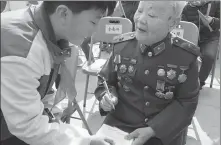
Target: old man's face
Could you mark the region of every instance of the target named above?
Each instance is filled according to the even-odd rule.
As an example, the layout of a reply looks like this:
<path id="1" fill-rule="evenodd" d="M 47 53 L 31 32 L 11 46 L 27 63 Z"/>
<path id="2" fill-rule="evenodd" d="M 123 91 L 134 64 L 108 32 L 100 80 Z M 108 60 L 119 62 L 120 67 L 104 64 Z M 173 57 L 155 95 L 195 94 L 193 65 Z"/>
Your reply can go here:
<path id="1" fill-rule="evenodd" d="M 137 10 L 134 16 L 135 25 L 136 29 L 135 31 L 137 40 L 145 44 L 150 45 L 151 45 L 164 39 L 171 30 L 175 23 L 173 19 L 171 18 L 173 15 L 173 10 L 172 3 L 171 3 L 167 1 L 141 1 Z"/>

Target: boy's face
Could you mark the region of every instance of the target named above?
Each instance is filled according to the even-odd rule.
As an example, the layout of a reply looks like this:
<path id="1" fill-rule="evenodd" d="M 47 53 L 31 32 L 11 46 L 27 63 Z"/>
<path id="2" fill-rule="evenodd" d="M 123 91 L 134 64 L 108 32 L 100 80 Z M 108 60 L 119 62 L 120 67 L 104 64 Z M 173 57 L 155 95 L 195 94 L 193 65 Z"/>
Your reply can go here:
<path id="1" fill-rule="evenodd" d="M 144 44 L 151 45 L 160 41 L 165 38 L 168 33 L 173 25 L 173 21 L 168 19 L 173 15 L 172 5 L 170 3 L 169 5 L 167 1 L 141 1 L 137 10 L 134 16 L 134 20 L 136 29 L 135 31 L 136 37 L 139 41 L 143 42 Z"/>
<path id="2" fill-rule="evenodd" d="M 96 31 L 98 22 L 106 13 L 107 12 L 102 12 L 101 10 L 97 9 L 92 9 L 83 11 L 79 13 L 75 14 L 69 9 L 67 9 L 62 12 L 61 11 L 60 17 L 58 22 L 61 28 L 60 32 L 65 39 L 74 44 L 79 45 L 83 41 L 85 37 L 92 36 L 92 34 Z"/>

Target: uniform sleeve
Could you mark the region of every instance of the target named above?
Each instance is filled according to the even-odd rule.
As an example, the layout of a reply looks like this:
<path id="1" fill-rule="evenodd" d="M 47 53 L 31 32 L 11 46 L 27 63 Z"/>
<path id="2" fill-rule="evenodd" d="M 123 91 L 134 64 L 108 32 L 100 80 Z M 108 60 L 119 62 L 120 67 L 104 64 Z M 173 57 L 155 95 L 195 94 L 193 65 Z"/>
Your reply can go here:
<path id="1" fill-rule="evenodd" d="M 1 109 L 5 119 L 10 132 L 14 135 L 28 144 L 37 145 L 90 145 L 90 137 L 86 135 L 87 133 L 82 129 L 72 126 L 68 124 L 59 123 L 49 123 L 49 120 L 47 116 L 43 115 L 44 106 L 42 102 L 41 103 L 41 98 L 37 90 L 39 83 L 38 79 L 40 78 L 42 69 L 37 65 L 33 62 L 25 58 L 14 56 L 1 57 Z M 85 136 L 82 135 L 85 134 Z"/>
<path id="2" fill-rule="evenodd" d="M 198 102 L 199 89 L 198 70 L 197 62 L 194 62 L 190 67 L 190 68 L 187 72 L 187 77 L 188 79 L 182 84 L 178 87 L 175 93 L 175 98 L 176 98 L 173 102 L 157 115 L 153 118 L 149 120 L 148 125 L 155 131 L 156 135 L 157 138 L 161 139 L 161 141 L 165 144 L 169 144 L 177 135 L 191 124 L 191 121 L 196 109 Z"/>
<path id="3" fill-rule="evenodd" d="M 117 86 L 116 88 L 117 84 L 117 79 L 116 75 L 117 75 L 115 71 L 113 69 L 113 62 L 112 60 L 113 58 L 112 54 L 111 56 L 107 61 L 100 72 L 99 73 L 100 76 L 104 77 L 107 81 L 108 86 L 110 91 L 113 95 L 117 96 L 117 91 L 116 93 Z M 102 79 L 101 77 L 98 77 L 98 81 L 97 88 L 96 88 L 94 93 L 96 98 L 97 98 L 98 101 L 102 101 L 101 100 L 106 91 L 105 90 Z M 101 115 L 105 115 L 108 113 L 104 111 L 100 108 L 100 111 Z"/>
<path id="4" fill-rule="evenodd" d="M 215 16 L 213 18 L 212 23 L 211 21 L 210 25 L 214 31 L 216 31 L 220 29 L 220 1 L 215 1 L 214 4 L 216 5 Z"/>

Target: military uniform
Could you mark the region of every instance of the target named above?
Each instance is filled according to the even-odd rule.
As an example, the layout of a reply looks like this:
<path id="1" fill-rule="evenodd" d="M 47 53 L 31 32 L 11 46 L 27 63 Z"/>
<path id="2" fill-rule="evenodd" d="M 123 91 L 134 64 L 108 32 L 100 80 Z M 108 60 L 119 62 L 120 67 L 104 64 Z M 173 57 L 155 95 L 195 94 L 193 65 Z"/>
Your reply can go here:
<path id="1" fill-rule="evenodd" d="M 156 137 L 150 139 L 145 145 L 182 145 L 186 134 L 186 130 L 191 121 L 196 109 L 198 101 L 199 89 L 197 57 L 199 54 L 199 48 L 192 43 L 178 37 L 174 37 L 170 34 L 163 40 L 151 46 L 147 46 L 138 42 L 135 38 L 135 34 L 132 32 L 130 33 L 124 34 L 115 38 L 114 50 L 110 58 L 106 63 L 100 72 L 99 75 L 106 78 L 110 92 L 116 95 L 119 101 L 114 111 L 106 112 L 101 109 L 100 110 L 101 115 L 107 115 L 104 123 L 113 126 L 117 127 L 127 132 L 131 132 L 138 128 L 150 126 L 156 133 Z M 101 77 L 98 77 L 98 86 L 95 91 L 95 95 L 99 101 L 100 101 L 105 93 L 105 89 L 103 85 Z"/>

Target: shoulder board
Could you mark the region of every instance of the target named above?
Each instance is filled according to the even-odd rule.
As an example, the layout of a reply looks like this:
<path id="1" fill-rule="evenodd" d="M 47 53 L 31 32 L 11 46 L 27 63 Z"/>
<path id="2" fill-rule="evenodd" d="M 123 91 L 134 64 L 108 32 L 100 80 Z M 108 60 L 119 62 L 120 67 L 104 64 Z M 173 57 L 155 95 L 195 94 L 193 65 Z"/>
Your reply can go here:
<path id="1" fill-rule="evenodd" d="M 193 54 L 197 56 L 200 56 L 200 48 L 191 42 L 187 40 L 183 39 L 179 37 L 174 37 L 172 42 L 173 42 L 174 45 L 179 47 L 180 48 L 181 48 L 186 51 L 188 51 L 188 52 Z"/>
<path id="2" fill-rule="evenodd" d="M 113 39 L 113 43 L 118 43 L 126 41 L 131 40 L 135 38 L 135 32 L 128 32 L 130 33 L 125 33 L 114 37 Z"/>

